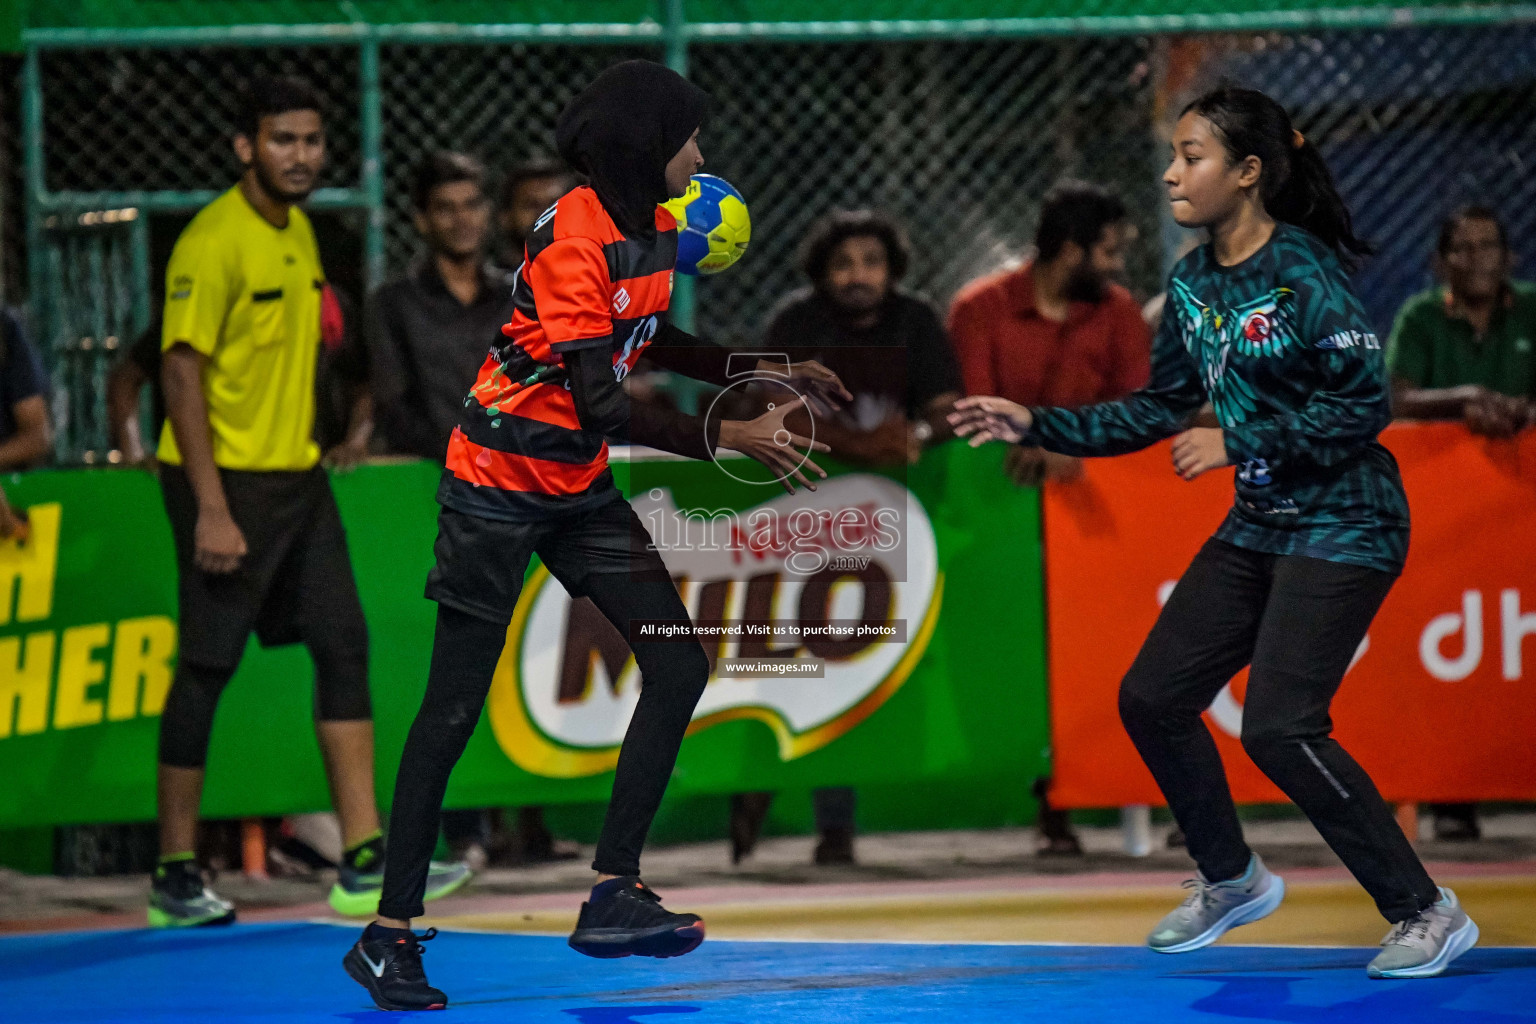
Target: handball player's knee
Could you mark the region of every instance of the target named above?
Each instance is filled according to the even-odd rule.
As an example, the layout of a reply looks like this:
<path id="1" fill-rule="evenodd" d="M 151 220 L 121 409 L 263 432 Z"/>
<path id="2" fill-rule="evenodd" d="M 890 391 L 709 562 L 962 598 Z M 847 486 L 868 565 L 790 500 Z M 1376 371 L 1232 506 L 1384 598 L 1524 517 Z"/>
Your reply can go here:
<path id="1" fill-rule="evenodd" d="M 1270 766 L 1284 762 L 1292 752 L 1299 754 L 1300 742 L 1285 729 L 1272 723 L 1265 723 L 1255 715 L 1244 715 L 1240 738 L 1243 748 L 1255 765 L 1268 772 Z"/>
<path id="2" fill-rule="evenodd" d="M 680 662 L 678 668 L 678 678 L 686 693 L 695 703 L 702 697 L 709 675 L 709 660 L 701 644 L 695 643 L 679 645 Z"/>
<path id="3" fill-rule="evenodd" d="M 1135 736 L 1154 726 L 1159 718 L 1160 710 L 1157 704 L 1147 698 L 1133 673 L 1123 677 L 1118 696 L 1118 708 L 1121 721 L 1128 733 Z"/>

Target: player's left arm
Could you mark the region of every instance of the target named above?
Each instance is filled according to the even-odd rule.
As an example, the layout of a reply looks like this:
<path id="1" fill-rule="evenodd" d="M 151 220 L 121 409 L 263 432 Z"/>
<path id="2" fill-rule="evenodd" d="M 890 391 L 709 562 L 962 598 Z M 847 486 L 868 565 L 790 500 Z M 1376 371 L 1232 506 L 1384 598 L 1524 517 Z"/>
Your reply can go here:
<path id="1" fill-rule="evenodd" d="M 731 349 L 697 337 L 668 322 L 660 330 L 645 355 L 655 365 L 698 381 L 721 387 L 729 386 L 733 379 L 728 373 Z M 806 395 L 810 403 L 823 403 L 817 411 L 828 412 L 834 410 L 853 398 L 835 373 L 814 359 L 790 363 L 788 383 Z M 763 360 L 755 367 L 758 373 L 783 378 L 783 364 Z"/>
<path id="2" fill-rule="evenodd" d="M 1331 466 L 1357 454 L 1362 446 L 1372 441 L 1391 420 L 1390 388 L 1382 346 L 1357 298 L 1349 287 L 1342 268 L 1333 262 L 1313 270 L 1292 283 L 1298 339 L 1319 374 L 1319 383 L 1307 401 L 1297 409 L 1229 427 L 1224 432 L 1225 451 L 1233 465 L 1261 459 L 1273 470 L 1293 461 L 1322 466 Z"/>

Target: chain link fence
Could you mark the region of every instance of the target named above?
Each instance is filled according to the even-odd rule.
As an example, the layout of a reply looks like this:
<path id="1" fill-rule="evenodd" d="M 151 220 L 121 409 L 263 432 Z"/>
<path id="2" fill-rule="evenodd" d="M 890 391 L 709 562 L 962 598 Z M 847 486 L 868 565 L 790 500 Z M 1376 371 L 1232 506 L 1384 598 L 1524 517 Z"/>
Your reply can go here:
<path id="1" fill-rule="evenodd" d="M 1171 72 L 1185 74 L 1175 91 L 1180 99 L 1224 79 L 1261 89 L 1285 105 L 1304 134 L 1320 147 L 1355 218 L 1357 231 L 1378 249 L 1356 276 L 1355 285 L 1381 333 L 1385 334 L 1397 309 L 1408 296 L 1430 285 L 1433 250 L 1441 221 L 1458 205 L 1475 202 L 1495 208 L 1506 223 L 1518 257 L 1517 276 L 1536 277 L 1536 248 L 1522 242 L 1536 234 L 1536 25 L 1528 22 L 1485 27 L 1203 37 L 1180 40 Z"/>
<path id="2" fill-rule="evenodd" d="M 1433 240 L 1441 218 L 1458 202 L 1485 201 L 1505 214 L 1517 246 L 1536 226 L 1536 25 L 1520 23 L 1477 27 L 1415 27 L 1331 32 L 836 42 L 693 42 L 688 51 L 692 77 L 715 98 L 702 143 L 710 170 L 731 180 L 746 195 L 754 217 L 753 251 L 737 269 L 698 284 L 697 317 L 700 333 L 738 344 L 756 337 L 775 302 L 800 283 L 793 254 L 811 221 L 834 208 L 885 208 L 907 224 L 915 249 L 907 284 L 943 305 L 964 282 L 1026 252 L 1042 194 L 1063 175 L 1098 180 L 1123 194 L 1141 231 L 1130 257 L 1130 282 L 1143 296 L 1155 293 L 1179 233 L 1167 220 L 1159 182 L 1171 119 L 1194 92 L 1224 79 L 1260 88 L 1280 99 L 1329 159 L 1362 230 L 1380 250 L 1357 279 L 1367 305 L 1383 331 L 1403 298 L 1428 283 Z M 231 48 L 44 50 L 41 62 L 45 186 L 50 190 L 222 190 L 238 172 L 229 147 L 237 83 L 259 69 L 304 75 L 325 92 L 332 160 L 326 184 L 355 190 L 365 185 L 359 46 L 351 44 Z M 634 56 L 662 58 L 659 44 L 421 43 L 385 39 L 378 47 L 384 258 L 389 271 L 402 270 L 416 250 L 407 194 L 419 158 L 439 147 L 475 152 L 497 171 L 531 156 L 553 153 L 553 122 L 569 97 L 608 63 Z"/>
<path id="3" fill-rule="evenodd" d="M 412 224 L 410 186 L 421 157 L 441 148 L 468 152 L 484 160 L 496 179 L 511 166 L 531 158 L 555 156 L 554 125 L 564 106 L 585 84 L 613 62 L 635 58 L 662 60 L 662 51 L 657 47 L 538 45 L 384 45 L 380 52 L 386 216 L 386 248 L 390 269 L 399 270 L 419 248 Z"/>
<path id="4" fill-rule="evenodd" d="M 222 48 L 105 50 L 86 54 L 65 50 L 44 52 L 41 62 L 44 122 L 46 186 L 51 190 L 95 191 L 227 189 L 241 170 L 229 145 L 238 118 L 238 92 L 242 82 L 259 73 L 299 75 L 309 80 L 326 98 L 331 181 L 357 182 L 360 174 L 358 52 L 354 46 L 231 50 Z"/>
<path id="5" fill-rule="evenodd" d="M 13 55 L 0 55 L 0 108 L 10 116 L 0 116 L 0 292 L 8 303 L 18 302 L 25 293 L 25 280 L 23 272 L 24 204 L 23 163 L 18 119 L 14 115 L 21 107 L 21 60 Z"/>

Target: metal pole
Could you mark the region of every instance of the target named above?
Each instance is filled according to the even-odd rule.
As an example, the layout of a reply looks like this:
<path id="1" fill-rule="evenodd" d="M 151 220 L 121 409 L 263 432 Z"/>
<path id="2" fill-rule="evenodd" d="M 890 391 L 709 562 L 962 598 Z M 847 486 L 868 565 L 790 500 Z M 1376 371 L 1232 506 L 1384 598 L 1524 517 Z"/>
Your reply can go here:
<path id="1" fill-rule="evenodd" d="M 382 161 L 382 118 L 378 36 L 371 32 L 360 43 L 360 84 L 362 168 L 361 188 L 366 198 L 368 211 L 366 224 L 364 277 L 366 290 L 370 291 L 382 283 L 386 272 L 384 183 Z"/>
<path id="2" fill-rule="evenodd" d="M 45 189 L 43 139 L 43 108 L 39 53 L 36 47 L 29 45 L 25 53 L 23 72 L 23 149 L 26 234 L 28 257 L 28 293 L 31 300 L 32 319 L 37 339 L 52 368 L 51 338 L 46 336 L 46 304 L 43 300 L 46 260 L 40 199 Z"/>
<path id="3" fill-rule="evenodd" d="M 133 337 L 124 339 L 124 346 L 130 345 L 148 326 L 153 314 L 150 306 L 152 293 L 149 219 L 147 211 L 139 210 L 129 228 L 129 250 L 131 293 L 130 328 Z"/>
<path id="4" fill-rule="evenodd" d="M 665 0 L 663 31 L 665 42 L 665 58 L 667 66 L 681 75 L 688 75 L 688 47 L 686 15 L 684 8 L 685 0 Z M 694 278 L 683 275 L 675 275 L 670 305 L 671 320 L 684 330 L 692 332 L 695 328 L 696 314 Z"/>
<path id="5" fill-rule="evenodd" d="M 687 23 L 681 16 L 682 0 L 664 0 L 666 21 L 659 29 L 654 22 L 462 25 L 438 23 L 377 26 L 355 25 L 250 25 L 144 29 L 102 28 L 24 29 L 23 41 L 30 48 L 90 48 L 215 46 L 332 45 L 352 39 L 389 39 L 431 44 L 475 42 L 588 43 L 645 43 L 662 37 L 671 59 L 671 31 L 676 27 L 690 40 L 750 42 L 832 41 L 878 41 L 907 39 L 1042 38 L 1056 36 L 1110 36 L 1228 32 L 1287 32 L 1513 24 L 1536 22 L 1536 3 L 1442 4 L 1298 9 L 1285 8 L 1209 14 L 1191 13 L 1144 15 L 811 21 L 715 22 Z"/>

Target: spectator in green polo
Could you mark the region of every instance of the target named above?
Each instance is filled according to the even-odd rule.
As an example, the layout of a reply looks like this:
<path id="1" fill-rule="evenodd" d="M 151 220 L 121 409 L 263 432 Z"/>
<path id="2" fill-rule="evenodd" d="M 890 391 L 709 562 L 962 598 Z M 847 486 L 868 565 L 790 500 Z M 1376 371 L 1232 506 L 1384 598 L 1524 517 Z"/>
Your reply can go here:
<path id="1" fill-rule="evenodd" d="M 1443 284 L 1411 298 L 1400 311 L 1388 343 L 1388 360 L 1394 383 L 1394 412 L 1402 418 L 1463 420 L 1475 433 L 1507 438 L 1536 422 L 1536 285 L 1511 279 L 1513 257 L 1505 228 L 1495 212 L 1484 206 L 1465 206 L 1457 210 L 1442 224 L 1437 247 L 1436 272 Z"/>
<path id="2" fill-rule="evenodd" d="M 1462 420 L 1475 433 L 1506 438 L 1534 424 L 1536 413 L 1536 285 L 1511 279 L 1513 257 L 1504 225 L 1490 208 L 1468 205 L 1455 211 L 1442 225 L 1437 246 L 1436 271 L 1443 284 L 1411 298 L 1400 311 L 1388 343 L 1388 361 L 1393 377 L 1395 415 L 1409 418 Z M 1481 835 L 1475 804 L 1432 804 L 1435 838 L 1443 840 L 1477 840 Z"/>

